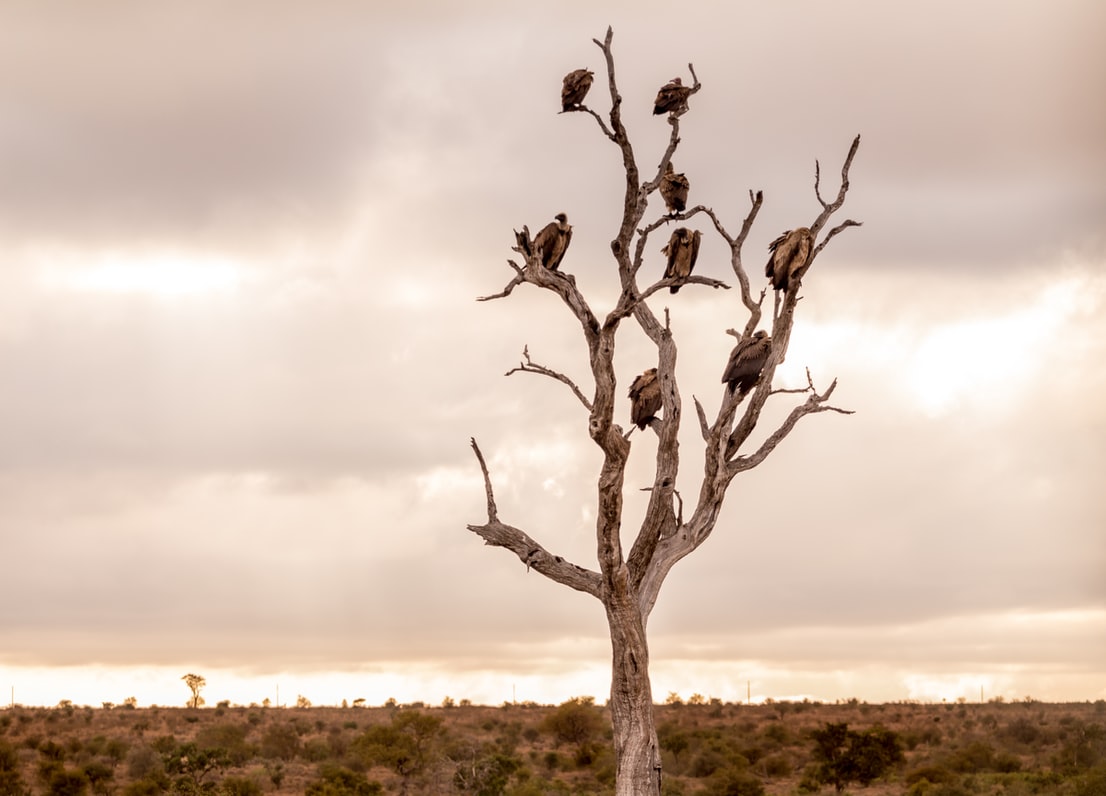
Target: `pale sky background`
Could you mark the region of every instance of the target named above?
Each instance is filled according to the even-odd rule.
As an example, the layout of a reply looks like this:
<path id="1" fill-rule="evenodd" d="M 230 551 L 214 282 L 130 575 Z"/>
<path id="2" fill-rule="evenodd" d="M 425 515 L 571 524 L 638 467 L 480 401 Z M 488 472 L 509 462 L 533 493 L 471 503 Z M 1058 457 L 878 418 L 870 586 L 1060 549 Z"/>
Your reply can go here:
<path id="1" fill-rule="evenodd" d="M 865 223 L 832 241 L 808 276 L 781 387 L 840 380 L 834 403 L 857 413 L 809 416 L 762 467 L 737 478 L 713 538 L 671 573 L 650 623 L 654 695 L 888 700 L 1002 696 L 1056 701 L 1106 698 L 1106 91 L 1106 6 L 1100 2 L 735 2 L 696 5 L 607 3 L 0 2 L 0 689 L 0 703 L 184 703 L 184 672 L 207 676 L 207 702 L 312 699 L 542 701 L 609 692 L 609 647 L 600 603 L 548 581 L 464 529 L 485 519 L 482 480 L 468 443 L 475 435 L 489 460 L 502 518 L 578 564 L 594 568 L 594 483 L 599 461 L 581 406 L 562 385 L 536 376 L 503 377 L 527 344 L 535 360 L 588 382 L 578 326 L 553 296 L 525 286 L 504 302 L 473 301 L 506 285 L 513 229 L 567 212 L 576 232 L 564 265 L 603 313 L 617 297 L 609 246 L 621 208 L 620 155 L 586 114 L 558 115 L 561 76 L 582 65 L 598 72 L 589 104 L 607 112 L 599 39 L 611 24 L 625 117 L 642 169 L 656 168 L 670 128 L 650 112 L 656 88 L 694 63 L 703 85 L 683 120 L 676 164 L 692 181 L 692 202 L 710 205 L 736 233 L 754 188 L 766 197 L 745 253 L 756 286 L 772 238 L 814 219 L 813 162 L 819 158 L 830 194 L 853 135 L 863 135 L 843 216 Z M 714 411 L 732 327 L 744 322 L 737 293 L 689 287 L 651 302 L 669 308 L 680 348 L 680 385 Z M 653 455 L 652 437 L 634 434 L 625 527 L 631 536 Z M 617 354 L 620 386 L 656 361 L 628 323 Z M 692 412 L 683 426 L 681 492 L 691 500 L 701 471 Z M 709 228 L 697 271 L 734 281 Z"/>

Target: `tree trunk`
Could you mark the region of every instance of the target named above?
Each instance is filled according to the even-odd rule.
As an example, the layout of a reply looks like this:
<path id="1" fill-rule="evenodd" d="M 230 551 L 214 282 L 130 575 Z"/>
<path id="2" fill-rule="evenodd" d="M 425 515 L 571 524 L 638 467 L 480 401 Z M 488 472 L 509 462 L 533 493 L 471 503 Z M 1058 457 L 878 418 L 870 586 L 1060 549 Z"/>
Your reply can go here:
<path id="1" fill-rule="evenodd" d="M 660 796 L 661 759 L 654 719 L 649 668 L 649 657 L 646 633 L 636 598 L 629 588 L 619 588 L 618 593 L 605 600 L 612 645 L 612 684 L 609 705 L 612 718 L 614 749 L 617 762 L 615 796 Z M 626 579 L 621 577 L 621 586 L 627 586 Z"/>

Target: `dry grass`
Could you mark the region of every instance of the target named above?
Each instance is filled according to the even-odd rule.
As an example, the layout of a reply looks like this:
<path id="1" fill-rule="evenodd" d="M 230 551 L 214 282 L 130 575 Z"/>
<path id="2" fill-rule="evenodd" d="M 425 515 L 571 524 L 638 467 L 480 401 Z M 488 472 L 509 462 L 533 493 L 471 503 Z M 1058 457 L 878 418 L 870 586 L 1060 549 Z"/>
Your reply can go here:
<path id="1" fill-rule="evenodd" d="M 508 704 L 500 707 L 259 708 L 255 707 L 104 709 L 69 707 L 0 709 L 0 749 L 13 749 L 22 783 L 32 793 L 79 792 L 80 771 L 91 777 L 88 793 L 182 792 L 182 777 L 213 793 L 304 793 L 328 766 L 357 773 L 382 784 L 387 792 L 459 793 L 457 774 L 505 763 L 504 790 L 485 783 L 485 793 L 610 793 L 614 767 L 608 730 L 579 745 L 559 740 L 549 721 L 557 707 Z M 717 793 L 722 772 L 740 770 L 756 778 L 768 794 L 794 794 L 813 762 L 810 732 L 831 722 L 844 722 L 857 731 L 881 725 L 899 735 L 906 761 L 865 791 L 871 794 L 925 793 L 925 784 L 911 786 L 921 772 L 949 772 L 949 783 L 928 793 L 962 794 L 1079 793 L 1106 761 L 1106 702 L 1094 703 L 1050 704 L 1036 702 L 972 705 L 778 703 L 754 706 L 719 704 L 657 706 L 657 723 L 664 752 L 667 793 Z M 396 764 L 365 740 L 375 727 L 380 733 L 395 726 L 396 717 L 414 713 L 431 718 L 416 763 Z M 178 761 L 191 742 L 193 767 L 202 748 L 219 748 L 230 756 L 200 778 Z M 77 774 L 76 783 L 54 777 L 58 770 Z M 0 796 L 6 793 L 0 771 Z"/>

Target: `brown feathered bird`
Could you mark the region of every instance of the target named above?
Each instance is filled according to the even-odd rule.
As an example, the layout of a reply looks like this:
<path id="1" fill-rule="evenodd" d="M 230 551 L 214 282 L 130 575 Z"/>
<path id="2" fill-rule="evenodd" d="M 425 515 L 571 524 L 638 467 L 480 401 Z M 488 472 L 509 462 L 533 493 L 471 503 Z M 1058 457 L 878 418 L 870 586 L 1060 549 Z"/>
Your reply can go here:
<path id="1" fill-rule="evenodd" d="M 667 254 L 667 262 L 664 278 L 674 278 L 685 280 L 690 276 L 697 260 L 701 239 L 701 231 L 692 231 L 685 227 L 679 227 L 673 231 L 669 241 L 662 249 L 662 253 Z M 670 287 L 670 293 L 677 293 L 682 285 L 677 284 Z"/>
<path id="2" fill-rule="evenodd" d="M 660 382 L 657 376 L 657 368 L 650 368 L 637 377 L 629 387 L 629 397 L 631 401 L 631 421 L 640 429 L 644 429 L 655 417 L 656 412 L 661 409 L 662 405 Z"/>
<path id="3" fill-rule="evenodd" d="M 659 191 L 670 214 L 682 213 L 686 208 L 689 190 L 689 181 L 683 173 L 676 173 L 670 160 L 667 164 L 659 186 Z"/>
<path id="4" fill-rule="evenodd" d="M 721 381 L 727 384 L 731 391 L 736 390 L 739 395 L 744 395 L 755 386 L 771 350 L 771 339 L 764 330 L 759 330 L 751 337 L 740 340 L 731 353 Z"/>
<path id="5" fill-rule="evenodd" d="M 653 112 L 657 116 L 668 112 L 679 116 L 688 110 L 687 101 L 692 89 L 683 85 L 681 78 L 676 77 L 660 88 L 656 97 Z"/>
<path id="6" fill-rule="evenodd" d="M 765 275 L 770 279 L 775 290 L 787 290 L 790 286 L 799 282 L 809 266 L 809 259 L 813 243 L 813 237 L 809 228 L 801 227 L 784 233 L 774 240 L 768 247 L 771 253 L 765 269 Z"/>
<path id="7" fill-rule="evenodd" d="M 570 111 L 581 105 L 593 82 L 594 73 L 586 69 L 576 69 L 564 77 L 561 95 L 562 111 Z"/>
<path id="8" fill-rule="evenodd" d="M 567 222 L 567 217 L 565 213 L 560 213 L 555 216 L 555 221 L 550 223 L 538 232 L 531 243 L 528 227 L 524 225 L 522 233 L 515 231 L 516 240 L 519 248 L 528 259 L 536 252 L 540 253 L 541 261 L 543 265 L 551 270 L 557 270 L 571 240 L 572 228 Z"/>

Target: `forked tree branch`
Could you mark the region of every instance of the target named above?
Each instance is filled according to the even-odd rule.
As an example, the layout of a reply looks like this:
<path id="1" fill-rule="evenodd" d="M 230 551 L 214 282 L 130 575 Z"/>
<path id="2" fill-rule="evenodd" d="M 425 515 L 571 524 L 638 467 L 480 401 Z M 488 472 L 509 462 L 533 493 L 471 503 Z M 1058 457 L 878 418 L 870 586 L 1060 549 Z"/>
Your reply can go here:
<path id="1" fill-rule="evenodd" d="M 538 364 L 533 363 L 528 352 L 528 346 L 524 346 L 523 355 L 524 361 L 517 366 L 507 371 L 504 375 L 509 376 L 517 372 L 533 373 L 547 376 L 563 383 L 568 386 L 588 411 L 592 410 L 592 404 L 573 381 L 567 376 L 559 372 Z"/>
<path id="2" fill-rule="evenodd" d="M 837 383 L 836 378 L 823 394 L 817 394 L 811 382 L 808 391 L 811 393 L 806 402 L 794 408 L 783 422 L 761 445 L 754 453 L 746 457 L 737 457 L 729 463 L 728 473 L 732 476 L 755 467 L 765 460 L 768 456 L 790 432 L 801 418 L 807 415 L 830 411 L 846 415 L 853 414 L 854 410 L 848 410 L 826 404 L 836 387 Z M 808 371 L 808 381 L 810 376 Z"/>
<path id="3" fill-rule="evenodd" d="M 486 489 L 488 522 L 482 525 L 467 524 L 468 529 L 484 539 L 486 545 L 502 547 L 515 553 L 528 569 L 533 569 L 553 580 L 576 590 L 600 597 L 601 582 L 598 574 L 567 561 L 561 557 L 550 553 L 523 531 L 499 521 L 492 485 L 487 465 L 474 437 L 470 442 L 482 471 Z"/>

